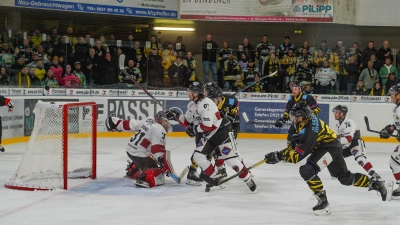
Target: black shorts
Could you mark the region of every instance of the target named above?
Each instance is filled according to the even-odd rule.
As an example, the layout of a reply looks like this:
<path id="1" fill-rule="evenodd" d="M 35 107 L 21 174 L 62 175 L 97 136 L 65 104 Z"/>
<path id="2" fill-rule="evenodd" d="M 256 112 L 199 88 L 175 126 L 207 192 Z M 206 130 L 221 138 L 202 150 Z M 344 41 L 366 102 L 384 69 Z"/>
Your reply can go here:
<path id="1" fill-rule="evenodd" d="M 128 157 L 136 164 L 139 169 L 143 171 L 150 168 L 158 168 L 158 166 L 157 164 L 152 158 L 148 157 L 139 157 L 130 155 L 127 151 L 127 153 Z"/>

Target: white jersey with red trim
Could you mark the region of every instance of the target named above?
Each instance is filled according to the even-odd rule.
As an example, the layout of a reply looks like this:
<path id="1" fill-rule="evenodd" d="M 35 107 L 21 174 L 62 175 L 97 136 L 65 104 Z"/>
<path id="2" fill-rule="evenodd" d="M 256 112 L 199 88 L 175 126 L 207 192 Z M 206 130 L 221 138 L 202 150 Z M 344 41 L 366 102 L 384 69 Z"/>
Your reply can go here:
<path id="1" fill-rule="evenodd" d="M 156 159 L 165 153 L 166 137 L 166 131 L 162 125 L 154 121 L 154 117 L 148 117 L 143 120 L 136 120 L 134 119 L 121 121 L 117 126 L 117 130 L 131 130 L 136 132 L 130 139 L 126 150 L 130 155 L 140 157 L 148 157 L 150 152 Z"/>
<path id="2" fill-rule="evenodd" d="M 195 115 L 198 120 L 199 120 L 199 124 L 197 127 L 197 132 L 200 133 L 204 133 L 206 138 L 208 138 L 212 136 L 218 129 L 222 121 L 222 118 L 216 104 L 209 98 L 208 99 L 207 97 L 200 100 L 196 103 L 196 108 Z"/>
<path id="3" fill-rule="evenodd" d="M 398 106 L 396 106 L 393 111 L 394 124 L 396 128 L 397 132 L 398 131 L 400 130 L 400 107 Z"/>
<path id="4" fill-rule="evenodd" d="M 190 101 L 188 104 L 186 113 L 184 115 L 183 119 L 180 118 L 180 120 L 184 120 L 188 122 L 187 123 L 185 122 L 187 125 L 191 123 L 195 124 L 193 125 L 198 125 L 200 122 L 198 117 L 196 117 L 196 111 L 197 105 L 194 101 Z"/>
<path id="5" fill-rule="evenodd" d="M 346 118 L 341 122 L 337 120 L 336 122 L 335 131 L 342 145 L 343 149 L 349 147 L 354 137 L 354 133 L 358 130 L 357 127 L 357 126 L 353 120 Z"/>

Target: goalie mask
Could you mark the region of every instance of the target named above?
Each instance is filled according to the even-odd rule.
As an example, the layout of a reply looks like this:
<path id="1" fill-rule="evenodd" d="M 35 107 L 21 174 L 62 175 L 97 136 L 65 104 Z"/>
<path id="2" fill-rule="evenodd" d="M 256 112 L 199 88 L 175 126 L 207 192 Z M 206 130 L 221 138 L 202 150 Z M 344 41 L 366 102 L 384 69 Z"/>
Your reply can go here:
<path id="1" fill-rule="evenodd" d="M 163 126 L 164 128 L 167 132 L 171 132 L 172 131 L 171 126 L 168 119 L 167 118 L 166 113 L 163 111 L 159 111 L 156 115 L 154 119 L 155 121 L 156 122 Z"/>

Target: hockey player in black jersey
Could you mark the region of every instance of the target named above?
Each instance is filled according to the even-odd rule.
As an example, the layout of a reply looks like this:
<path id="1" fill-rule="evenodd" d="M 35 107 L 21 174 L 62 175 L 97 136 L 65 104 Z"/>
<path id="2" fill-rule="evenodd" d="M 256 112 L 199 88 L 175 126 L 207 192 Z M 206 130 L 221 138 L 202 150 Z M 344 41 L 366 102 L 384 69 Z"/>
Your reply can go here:
<path id="1" fill-rule="evenodd" d="M 298 103 L 292 106 L 290 113 L 290 117 L 295 127 L 297 135 L 293 136 L 292 140 L 295 144 L 294 149 L 287 151 L 286 149 L 279 151 L 269 153 L 265 156 L 268 164 L 275 164 L 281 161 L 284 161 L 296 164 L 307 157 L 307 162 L 300 167 L 299 171 L 302 178 L 304 179 L 318 201 L 317 205 L 312 209 L 316 215 L 325 215 L 330 214 L 329 204 L 327 199 L 326 192 L 323 188 L 322 182 L 318 175 L 319 172 L 328 167 L 331 170 L 335 172 L 340 183 L 347 186 L 365 187 L 369 187 L 369 190 L 375 190 L 380 192 L 383 201 L 385 201 L 388 193 L 387 188 L 383 182 L 359 173 L 352 173 L 349 171 L 342 155 L 342 147 L 334 131 L 324 122 L 311 113 L 311 109 L 304 103 Z"/>

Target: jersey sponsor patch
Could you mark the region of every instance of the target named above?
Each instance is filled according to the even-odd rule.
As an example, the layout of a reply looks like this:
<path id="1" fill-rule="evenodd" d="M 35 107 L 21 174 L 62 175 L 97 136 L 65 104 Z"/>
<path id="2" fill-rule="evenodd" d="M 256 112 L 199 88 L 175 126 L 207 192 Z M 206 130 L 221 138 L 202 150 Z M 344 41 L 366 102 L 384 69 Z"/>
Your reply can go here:
<path id="1" fill-rule="evenodd" d="M 232 99 L 230 98 L 228 102 L 229 104 L 230 105 L 234 105 L 234 99 Z"/>
<path id="2" fill-rule="evenodd" d="M 232 149 L 227 147 L 224 147 L 221 151 L 221 153 L 225 155 L 229 155 L 229 153 L 230 153 Z"/>

